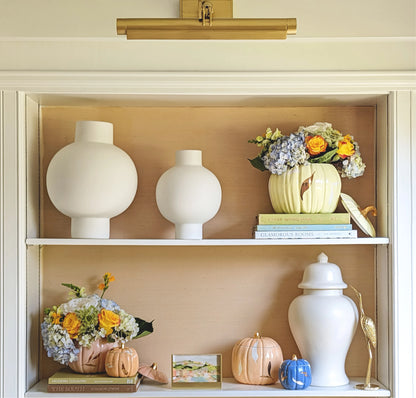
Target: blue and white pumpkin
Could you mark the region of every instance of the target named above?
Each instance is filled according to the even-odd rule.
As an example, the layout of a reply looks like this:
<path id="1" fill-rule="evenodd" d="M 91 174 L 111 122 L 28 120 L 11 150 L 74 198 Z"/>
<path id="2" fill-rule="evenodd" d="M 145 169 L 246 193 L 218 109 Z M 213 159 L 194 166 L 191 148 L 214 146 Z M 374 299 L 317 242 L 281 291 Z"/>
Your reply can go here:
<path id="1" fill-rule="evenodd" d="M 293 355 L 291 360 L 287 360 L 283 361 L 279 371 L 279 379 L 282 385 L 285 389 L 292 390 L 297 390 L 306 389 L 311 383 L 312 378 L 311 375 L 311 368 L 309 362 L 303 359 L 297 359 L 296 355 Z"/>

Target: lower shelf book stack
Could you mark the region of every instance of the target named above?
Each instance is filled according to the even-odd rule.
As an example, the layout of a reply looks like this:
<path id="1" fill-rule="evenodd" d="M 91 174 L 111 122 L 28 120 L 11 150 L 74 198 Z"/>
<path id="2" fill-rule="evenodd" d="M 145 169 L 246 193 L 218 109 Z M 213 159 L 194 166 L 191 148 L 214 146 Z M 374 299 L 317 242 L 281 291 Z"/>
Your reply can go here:
<path id="1" fill-rule="evenodd" d="M 319 213 L 317 214 L 259 214 L 257 218 L 258 222 L 254 230 L 253 235 L 254 239 L 320 239 L 351 238 L 357 238 L 357 231 L 352 229 L 349 213 Z"/>
<path id="2" fill-rule="evenodd" d="M 123 378 L 111 377 L 104 373 L 98 374 L 79 374 L 74 372 L 69 369 L 62 369 L 54 374 L 53 376 L 49 377 L 47 391 L 50 392 L 62 393 L 69 392 L 73 393 L 114 392 L 112 393 L 124 392 L 128 393 L 137 391 L 142 379 L 142 375 L 136 374 L 135 376 Z"/>

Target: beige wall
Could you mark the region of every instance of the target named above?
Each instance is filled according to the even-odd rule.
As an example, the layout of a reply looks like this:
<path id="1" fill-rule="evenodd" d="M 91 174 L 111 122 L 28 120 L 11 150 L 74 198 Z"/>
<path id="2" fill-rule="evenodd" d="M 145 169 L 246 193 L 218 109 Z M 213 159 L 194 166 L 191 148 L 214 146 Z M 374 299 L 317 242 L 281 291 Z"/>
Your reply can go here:
<path id="1" fill-rule="evenodd" d="M 223 353 L 224 377 L 231 377 L 231 349 L 236 342 L 257 332 L 275 339 L 281 346 L 286 359 L 299 352 L 288 328 L 287 313 L 290 302 L 302 292 L 297 288 L 305 266 L 315 261 L 320 251 L 325 251 L 330 260 L 342 268 L 344 280 L 362 290 L 367 314 L 375 320 L 375 262 L 373 246 L 346 246 L 208 247 L 107 247 L 45 246 L 42 250 L 42 307 L 60 304 L 67 299 L 67 289 L 59 285 L 63 281 L 85 286 L 89 292 L 94 292 L 104 272 L 112 272 L 117 278 L 105 296 L 113 299 L 128 312 L 148 320 L 155 319 L 155 334 L 130 343 L 138 350 L 142 363 L 157 362 L 161 370 L 169 373 L 170 354 L 178 353 Z M 320 120 L 330 122 L 344 133 L 350 132 L 359 143 L 367 168 L 364 176 L 355 180 L 343 180 L 343 192 L 349 193 L 363 206 L 375 202 L 375 162 L 374 139 L 375 107 L 198 107 L 142 108 L 47 107 L 42 109 L 42 166 L 44 175 L 51 158 L 60 148 L 73 141 L 75 121 L 82 119 L 110 121 L 114 124 L 116 144 L 131 155 L 139 172 L 139 190 L 133 203 L 124 213 L 111 221 L 111 238 L 173 238 L 173 226 L 159 214 L 155 201 L 155 186 L 160 175 L 174 164 L 174 151 L 180 149 L 202 149 L 203 164 L 217 176 L 222 186 L 223 198 L 219 214 L 204 226 L 205 238 L 250 238 L 256 215 L 261 212 L 272 212 L 267 193 L 267 174 L 252 168 L 247 159 L 257 154 L 257 148 L 247 140 L 263 133 L 266 127 L 279 128 L 286 133 L 296 130 L 299 124 L 310 124 Z M 69 237 L 69 219 L 58 212 L 47 197 L 42 176 L 42 237 Z M 358 328 L 347 362 L 347 373 L 352 376 L 365 374 L 367 358 L 362 331 Z M 42 350 L 41 376 L 46 377 L 58 367 Z M 352 296 L 349 289 L 344 292 Z"/>
<path id="2" fill-rule="evenodd" d="M 149 0 L 112 1 L 108 0 L 74 1 L 69 2 L 41 0 L 35 2 L 27 0 L 21 1 L 3 0 L 0 18 L 0 70 L 14 69 L 61 70 L 245 70 L 416 70 L 416 6 L 414 0 L 382 1 L 366 1 L 354 0 L 347 2 L 323 0 L 317 3 L 309 0 L 290 2 L 234 0 L 235 17 L 241 18 L 254 17 L 296 17 L 298 21 L 298 34 L 285 41 L 270 42 L 184 41 L 142 41 L 128 42 L 122 37 L 117 37 L 115 31 L 116 17 L 178 17 L 178 0 L 153 1 Z"/>

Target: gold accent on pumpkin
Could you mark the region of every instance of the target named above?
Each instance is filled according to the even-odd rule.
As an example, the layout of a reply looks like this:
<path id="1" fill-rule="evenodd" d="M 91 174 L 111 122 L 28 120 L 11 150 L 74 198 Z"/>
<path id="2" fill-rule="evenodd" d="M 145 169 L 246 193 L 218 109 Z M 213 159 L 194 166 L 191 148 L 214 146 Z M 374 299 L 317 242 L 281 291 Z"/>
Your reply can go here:
<path id="1" fill-rule="evenodd" d="M 303 196 L 305 192 L 309 189 L 312 183 L 315 172 L 316 171 L 314 171 L 311 176 L 307 178 L 302 182 L 300 192 L 300 196 L 301 200 L 303 200 Z"/>
<path id="2" fill-rule="evenodd" d="M 377 216 L 377 211 L 376 207 L 371 205 L 372 206 L 368 206 L 364 209 L 360 210 L 361 214 L 365 217 L 367 217 L 367 216 L 370 211 L 373 216 Z"/>

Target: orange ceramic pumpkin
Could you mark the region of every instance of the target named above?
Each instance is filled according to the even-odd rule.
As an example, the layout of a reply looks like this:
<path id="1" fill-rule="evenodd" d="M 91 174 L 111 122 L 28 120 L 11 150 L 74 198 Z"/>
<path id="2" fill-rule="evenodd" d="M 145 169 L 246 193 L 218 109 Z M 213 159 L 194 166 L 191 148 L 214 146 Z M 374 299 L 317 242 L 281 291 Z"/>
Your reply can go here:
<path id="1" fill-rule="evenodd" d="M 253 338 L 244 338 L 235 345 L 232 352 L 232 372 L 235 379 L 240 383 L 258 385 L 273 384 L 277 382 L 279 376 L 279 370 L 283 360 L 282 350 L 276 341 L 268 337 L 261 337 L 258 332 Z"/>
<path id="2" fill-rule="evenodd" d="M 124 347 L 124 343 L 121 347 L 114 348 L 108 352 L 105 363 L 105 369 L 107 374 L 112 377 L 130 377 L 136 375 L 138 371 L 139 365 L 139 360 L 138 355 L 135 349 L 128 347 Z"/>

